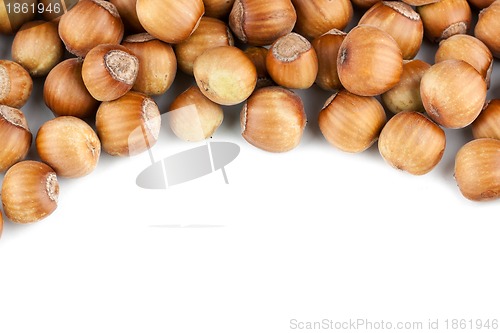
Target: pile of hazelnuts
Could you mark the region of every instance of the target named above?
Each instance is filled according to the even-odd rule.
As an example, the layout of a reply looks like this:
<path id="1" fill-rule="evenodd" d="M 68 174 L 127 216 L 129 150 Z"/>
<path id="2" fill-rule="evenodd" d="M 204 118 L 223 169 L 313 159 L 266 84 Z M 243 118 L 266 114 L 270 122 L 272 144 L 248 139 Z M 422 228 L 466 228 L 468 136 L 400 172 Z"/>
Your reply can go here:
<path id="1" fill-rule="evenodd" d="M 332 93 L 318 114 L 319 127 L 327 141 L 339 149 L 351 153 L 363 152 L 376 142 L 383 159 L 393 167 L 417 175 L 428 173 L 441 161 L 446 144 L 445 128 L 456 129 L 471 128 L 474 139 L 462 147 L 456 156 L 455 176 L 459 189 L 466 198 L 478 201 L 500 198 L 500 100 L 486 101 L 494 57 L 500 57 L 500 0 L 414 0 L 392 1 L 362 0 L 100 0 L 60 1 L 65 14 L 8 12 L 5 0 L 0 0 L 0 33 L 13 34 L 12 60 L 0 60 L 0 172 L 5 172 L 1 192 L 3 211 L 12 222 L 27 223 L 42 220 L 56 209 L 59 190 L 57 177 L 79 178 L 95 170 L 102 150 L 113 156 L 127 156 L 144 152 L 156 143 L 161 128 L 160 111 L 152 97 L 164 94 L 171 86 L 178 70 L 194 77 L 192 86 L 175 98 L 170 107 L 170 127 L 177 136 L 188 141 L 199 141 L 211 137 L 223 121 L 223 107 L 241 104 L 241 135 L 252 145 L 269 152 L 286 152 L 299 145 L 306 123 L 306 115 L 301 98 L 294 90 L 317 86 Z M 45 77 L 43 91 L 44 102 L 56 117 L 39 127 L 34 141 L 27 119 L 21 109 L 29 99 L 33 86 L 32 77 Z M 433 65 L 416 58 L 424 38 L 439 44 Z M 347 32 L 342 31 L 352 22 L 354 7 L 363 14 L 356 26 Z M 41 161 L 25 161 L 33 140 Z M 28 4 L 47 6 L 55 2 L 50 0 L 22 0 Z M 479 12 L 476 26 L 471 25 L 475 12 Z"/>

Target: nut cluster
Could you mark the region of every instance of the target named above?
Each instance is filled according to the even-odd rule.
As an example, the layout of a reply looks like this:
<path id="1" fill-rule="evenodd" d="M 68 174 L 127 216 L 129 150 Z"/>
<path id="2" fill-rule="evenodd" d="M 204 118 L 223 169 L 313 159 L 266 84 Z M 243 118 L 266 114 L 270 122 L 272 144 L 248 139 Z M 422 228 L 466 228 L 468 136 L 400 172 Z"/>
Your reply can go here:
<path id="1" fill-rule="evenodd" d="M 169 101 L 170 128 L 181 140 L 198 141 L 212 137 L 223 121 L 226 106 L 236 106 L 240 111 L 240 133 L 249 144 L 268 152 L 287 152 L 299 146 L 309 116 L 315 118 L 326 141 L 344 152 L 359 153 L 378 143 L 381 158 L 393 167 L 417 175 L 431 172 L 440 161 L 446 146 L 446 131 L 471 130 L 474 140 L 463 147 L 456 157 L 455 178 L 463 195 L 472 200 L 489 200 L 500 197 L 500 97 L 487 102 L 495 56 L 500 57 L 500 0 L 415 0 L 393 1 L 357 0 L 162 0 L 81 0 L 61 16 L 5 13 L 5 0 L 0 0 L 0 33 L 14 35 L 11 49 L 12 59 L 0 59 L 0 172 L 5 172 L 1 196 L 3 212 L 8 220 L 21 223 L 36 222 L 56 210 L 59 191 L 58 177 L 77 178 L 89 175 L 98 165 L 101 151 L 114 156 L 129 156 L 147 151 L 158 141 L 162 127 L 157 100 L 162 99 L 175 83 L 179 71 L 193 83 L 187 90 L 183 89 Z M 34 84 L 43 83 L 43 101 L 55 117 L 37 129 L 29 128 L 31 114 L 23 109 L 31 96 Z M 307 110 L 297 90 L 316 88 L 331 92 L 322 110 Z M 434 63 L 423 62 L 418 56 L 423 42 L 436 44 Z M 359 22 L 354 22 L 354 10 L 363 10 Z M 4 217 L 0 212 L 0 234 Z"/>

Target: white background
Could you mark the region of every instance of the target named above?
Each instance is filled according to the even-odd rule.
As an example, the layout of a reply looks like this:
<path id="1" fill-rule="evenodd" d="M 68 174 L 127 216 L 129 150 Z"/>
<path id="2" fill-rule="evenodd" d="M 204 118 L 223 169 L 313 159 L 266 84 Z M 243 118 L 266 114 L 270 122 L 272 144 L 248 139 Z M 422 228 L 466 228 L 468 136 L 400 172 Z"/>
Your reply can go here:
<path id="1" fill-rule="evenodd" d="M 177 332 L 292 332 L 290 320 L 307 321 L 365 319 L 373 321 L 423 321 L 439 319 L 441 329 L 446 319 L 500 319 L 499 220 L 500 202 L 474 203 L 462 197 L 453 178 L 454 157 L 459 148 L 471 138 L 469 130 L 447 130 L 447 148 L 441 163 L 429 174 L 417 177 L 394 170 L 382 160 L 375 145 L 365 152 L 355 155 L 343 153 L 328 144 L 319 131 L 316 116 L 330 93 L 315 88 L 299 93 L 304 99 L 309 120 L 302 142 L 296 150 L 283 154 L 271 154 L 252 147 L 241 138 L 239 124 L 239 106 L 226 108 L 226 119 L 212 140 L 233 142 L 241 146 L 240 156 L 226 167 L 230 185 L 226 185 L 220 172 L 162 191 L 143 190 L 135 185 L 135 177 L 150 164 L 147 153 L 131 158 L 116 158 L 103 154 L 98 169 L 88 177 L 74 180 L 62 179 L 59 207 L 49 218 L 33 225 L 17 225 L 6 221 L 0 245 L 0 332 Z M 43 79 L 35 79 L 35 92 L 24 110 L 34 135 L 43 122 L 53 117 L 42 101 Z M 179 141 L 164 124 L 160 141 L 154 149 L 155 156 L 161 158 L 201 145 Z M 164 113 L 174 97 L 190 84 L 189 79 L 179 73 L 180 81 L 164 96 L 156 99 Z M 500 64 L 496 61 L 489 98 L 500 98 Z M 0 58 L 9 58 L 11 37 L 1 36 Z M 426 43 L 418 57 L 432 63 L 434 47 Z M 29 156 L 36 158 L 34 146 Z"/>

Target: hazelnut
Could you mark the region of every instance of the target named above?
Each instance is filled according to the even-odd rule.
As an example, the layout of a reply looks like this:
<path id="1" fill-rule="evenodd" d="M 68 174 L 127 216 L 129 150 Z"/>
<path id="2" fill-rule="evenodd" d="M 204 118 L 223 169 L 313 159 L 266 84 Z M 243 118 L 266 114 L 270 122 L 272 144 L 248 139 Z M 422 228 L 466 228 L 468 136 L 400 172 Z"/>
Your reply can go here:
<path id="1" fill-rule="evenodd" d="M 425 5 L 433 3 L 440 1 L 441 0 L 401 0 L 404 2 L 412 6 L 416 6 L 416 7 Z"/>
<path id="2" fill-rule="evenodd" d="M 85 58 L 82 68 L 82 76 L 84 84 L 91 95 L 98 101 L 108 101 L 115 100 L 131 90 L 137 79 L 139 68 L 139 61 L 137 57 L 132 54 L 132 52 L 123 46 L 110 44 L 102 44 L 92 49 Z"/>
<path id="3" fill-rule="evenodd" d="M 252 94 L 245 104 L 240 114 L 240 119 L 242 135 L 245 140 L 256 147 L 271 152 L 287 152 L 297 147 L 300 142 L 307 121 L 306 116 L 301 98 L 293 92 L 283 87 L 272 86 L 259 89 Z"/>
<path id="4" fill-rule="evenodd" d="M 297 21 L 294 30 L 301 35 L 311 40 L 316 38 L 324 34 L 333 29 L 342 30 L 349 24 L 353 16 L 353 8 L 350 0 L 345 0 L 332 1 L 328 0 L 291 0 L 294 6 L 297 14 Z"/>
<path id="5" fill-rule="evenodd" d="M 124 30 L 124 26 L 118 11 L 114 5 L 110 2 L 102 0 L 80 0 L 75 6 L 61 17 L 59 25 L 59 34 L 68 51 L 79 57 L 85 57 L 90 50 L 99 45 L 104 44 L 119 44 L 123 38 Z"/>
<path id="6" fill-rule="evenodd" d="M 48 108 L 57 116 L 74 116 L 80 118 L 87 118 L 95 116 L 99 103 L 88 91 L 83 81 L 82 74 L 83 59 L 77 58 L 70 58 L 60 63 L 50 71 L 45 80 L 43 93 L 44 101 Z"/>
<path id="7" fill-rule="evenodd" d="M 24 106 L 28 100 L 32 92 L 33 86 L 33 81 L 29 73 L 20 65 L 12 61 L 6 60 L 0 60 L 0 105 L 7 105 L 14 108 L 20 108 Z"/>
<path id="8" fill-rule="evenodd" d="M 345 90 L 342 90 L 337 93 L 333 94 L 326 102 L 322 110 L 320 111 L 318 120 L 320 129 L 324 137 L 330 144 L 343 151 L 353 153 L 359 153 L 371 147 L 378 138 L 379 134 L 386 122 L 386 114 L 381 104 L 373 97 L 357 96 Z"/>
<path id="9" fill-rule="evenodd" d="M 233 6 L 234 2 L 234 0 L 203 0 L 205 8 L 205 16 L 210 17 L 221 19 L 226 18 L 229 14 Z"/>
<path id="10" fill-rule="evenodd" d="M 432 120 L 445 127 L 450 128 L 462 128 L 467 126 L 475 120 L 483 108 L 486 99 L 487 89 L 485 81 L 479 73 L 469 64 L 461 60 L 452 59 L 436 63 L 428 69 L 421 79 L 420 89 L 420 93 L 425 110 Z"/>
<path id="11" fill-rule="evenodd" d="M 378 28 L 366 25 L 360 25 L 351 30 L 347 35 L 341 45 L 337 59 L 338 73 L 342 85 L 351 93 L 362 96 L 373 96 L 381 94 L 394 87 L 400 80 L 403 70 L 403 63 L 402 52 L 396 41 L 386 32 Z"/>
<path id="12" fill-rule="evenodd" d="M 479 18 L 474 30 L 474 35 L 484 43 L 490 50 L 495 57 L 500 58 L 500 41 L 498 37 L 500 34 L 500 20 L 498 19 L 500 14 L 500 0 L 495 1 L 489 6 L 482 10 L 479 14 Z"/>
<path id="13" fill-rule="evenodd" d="M 21 65 L 33 76 L 43 76 L 47 75 L 49 71 L 59 63 L 62 58 L 64 51 L 63 45 L 59 37 L 57 27 L 54 23 L 42 21 L 34 21 L 24 24 L 16 34 L 12 44 L 12 56 L 13 60 Z"/>
<path id="14" fill-rule="evenodd" d="M 404 111 L 410 111 L 425 112 L 425 111 L 420 94 L 420 86 L 421 80 L 426 71 L 430 68 L 429 64 L 416 58 L 415 60 L 407 61 L 403 64 L 403 73 L 400 80 L 397 85 L 381 95 L 381 99 L 387 110 L 395 114 Z"/>
<path id="15" fill-rule="evenodd" d="M 421 17 L 424 27 L 424 31 L 427 38 L 433 42 L 438 42 L 457 34 L 466 34 L 470 27 L 472 15 L 470 7 L 467 0 L 441 0 L 433 3 L 417 7 L 417 10 Z"/>
<path id="16" fill-rule="evenodd" d="M 211 137 L 222 123 L 224 115 L 222 107 L 205 97 L 197 86 L 192 86 L 175 98 L 169 109 L 169 124 L 176 136 L 186 141 L 199 141 L 207 139 Z"/>
<path id="17" fill-rule="evenodd" d="M 351 1 L 354 6 L 363 10 L 367 10 L 368 9 L 380 1 L 382 0 L 351 0 Z M 435 0 L 433 1 L 437 1 L 439 0 Z"/>
<path id="18" fill-rule="evenodd" d="M 128 32 L 135 33 L 141 33 L 146 31 L 142 26 L 139 20 L 137 13 L 136 6 L 137 0 L 109 0 L 109 2 L 113 4 L 116 8 L 121 18 L 125 28 Z"/>
<path id="19" fill-rule="evenodd" d="M 166 92 L 171 86 L 176 76 L 177 64 L 175 53 L 170 45 L 157 39 L 146 33 L 128 36 L 121 44 L 130 50 L 138 59 L 140 64 L 136 80 L 132 88 L 135 91 L 150 95 L 160 95 Z"/>
<path id="20" fill-rule="evenodd" d="M 167 43 L 176 44 L 186 40 L 195 30 L 198 25 L 200 20 L 204 13 L 204 5 L 202 0 L 164 0 L 160 1 L 142 0 L 137 0 L 136 10 L 140 22 L 147 32 L 153 36 Z"/>
<path id="21" fill-rule="evenodd" d="M 1 197 L 4 212 L 7 218 L 16 223 L 30 223 L 39 221 L 45 218 L 51 214 L 56 210 L 59 194 L 59 183 L 55 171 L 47 165 L 41 162 L 33 161 L 23 161 L 16 164 L 9 169 L 5 175 L 2 186 Z"/>
<path id="22" fill-rule="evenodd" d="M 101 148 L 100 142 L 94 130 L 85 122 L 79 118 L 68 116 L 61 116 L 46 122 L 39 129 L 36 139 L 36 146 L 41 160 L 53 168 L 59 177 L 76 178 L 85 176 L 91 173 L 97 165 L 99 159 Z"/>
<path id="23" fill-rule="evenodd" d="M 221 46 L 209 49 L 197 58 L 194 64 L 193 71 L 196 82 L 198 86 L 204 95 L 214 102 L 223 105 L 236 105 L 246 100 L 254 90 L 257 80 L 257 74 L 255 66 L 247 56 L 239 49 L 233 46 Z"/>
<path id="24" fill-rule="evenodd" d="M 266 47 L 258 46 L 249 46 L 244 52 L 246 56 L 250 59 L 256 68 L 257 74 L 257 80 L 256 89 L 268 86 L 275 84 L 270 77 L 267 68 L 266 61 L 268 50 Z"/>
<path id="25" fill-rule="evenodd" d="M 373 6 L 360 18 L 359 25 L 370 25 L 378 28 L 390 34 L 398 44 L 402 51 L 403 59 L 413 59 L 417 54 L 420 49 L 422 42 L 424 33 L 423 24 L 419 14 L 412 9 L 412 7 L 400 1 L 380 1 Z"/>
<path id="26" fill-rule="evenodd" d="M 196 58 L 206 51 L 207 49 L 219 46 L 234 46 L 234 40 L 229 28 L 223 21 L 214 18 L 204 17 L 200 20 L 200 24 L 190 37 L 181 43 L 175 45 L 175 51 L 177 58 L 179 68 L 185 73 L 189 75 L 193 75 L 193 66 Z"/>
<path id="27" fill-rule="evenodd" d="M 456 59 L 465 61 L 474 67 L 483 77 L 489 87 L 491 74 L 493 66 L 493 57 L 487 46 L 478 39 L 469 35 L 459 34 L 450 37 L 439 44 L 439 47 L 435 55 L 435 63 L 450 59 Z"/>
<path id="28" fill-rule="evenodd" d="M 455 168 L 454 173 L 457 184 L 463 196 L 470 200 L 477 201 L 486 201 L 500 198 L 500 140 L 489 138 L 484 138 L 471 141 L 462 147 L 458 152 L 455 159 Z"/>
<path id="29" fill-rule="evenodd" d="M 0 172 L 4 172 L 10 167 L 19 161 L 23 160 L 26 156 L 31 146 L 32 134 L 28 126 L 27 120 L 24 115 L 20 110 L 3 105 L 0 105 Z"/>
<path id="30" fill-rule="evenodd" d="M 308 40 L 296 33 L 291 32 L 275 41 L 270 48 L 266 58 L 266 66 L 270 76 L 277 84 L 290 89 L 306 89 L 312 86 L 316 79 L 318 71 L 318 60 L 316 52 Z"/>
<path id="31" fill-rule="evenodd" d="M 236 0 L 230 13 L 229 20 L 229 25 L 237 38 L 244 43 L 256 46 L 263 46 L 272 44 L 278 38 L 291 32 L 296 22 L 297 17 L 295 9 L 290 0 L 275 0 L 271 1 L 265 0 Z"/>
<path id="32" fill-rule="evenodd" d="M 472 124 L 472 134 L 475 139 L 484 138 L 489 138 L 500 139 L 500 99 L 493 99 L 485 104 L 484 108 L 480 114 Z"/>
<path id="33" fill-rule="evenodd" d="M 444 131 L 437 125 L 421 113 L 409 111 L 405 111 L 397 114 L 389 120 L 382 130 L 378 142 L 379 152 L 388 164 L 397 169 L 402 170 L 414 175 L 422 175 L 429 172 L 440 162 L 444 152 L 446 144 L 446 137 Z"/>
<path id="34" fill-rule="evenodd" d="M 319 87 L 325 90 L 338 90 L 342 88 L 342 85 L 338 76 L 337 66 L 336 61 L 341 45 L 347 34 L 337 29 L 333 29 L 328 32 L 314 39 L 312 45 L 316 52 L 318 59 L 318 73 L 315 82 Z"/>
<path id="35" fill-rule="evenodd" d="M 479 9 L 483 9 L 487 7 L 492 4 L 495 0 L 468 0 L 469 3 L 473 6 Z"/>
<path id="36" fill-rule="evenodd" d="M 141 153 L 151 148 L 158 140 L 161 124 L 161 119 L 158 107 L 154 100 L 144 94 L 131 91 L 116 100 L 101 103 L 96 115 L 96 125 L 97 133 L 101 141 L 102 149 L 107 153 L 114 156 L 129 156 Z"/>

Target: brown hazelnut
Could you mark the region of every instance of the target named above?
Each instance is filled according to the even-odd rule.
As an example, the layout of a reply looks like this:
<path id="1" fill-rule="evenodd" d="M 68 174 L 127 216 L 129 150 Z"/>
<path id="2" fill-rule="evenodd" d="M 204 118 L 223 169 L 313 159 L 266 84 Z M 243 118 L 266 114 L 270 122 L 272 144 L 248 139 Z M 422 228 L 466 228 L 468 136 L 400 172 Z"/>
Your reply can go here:
<path id="1" fill-rule="evenodd" d="M 161 125 L 161 119 L 158 107 L 154 100 L 144 94 L 132 91 L 127 93 L 119 99 L 107 102 L 103 102 L 98 109 L 96 117 L 96 125 L 97 133 L 101 141 L 102 149 L 107 153 L 114 156 L 129 156 L 141 153 L 149 149 L 155 145 L 158 139 Z"/>
<path id="2" fill-rule="evenodd" d="M 473 6 L 479 9 L 483 9 L 487 7 L 492 4 L 495 0 L 468 0 L 469 3 Z"/>
<path id="3" fill-rule="evenodd" d="M 291 32 L 275 41 L 270 48 L 266 58 L 266 67 L 269 74 L 273 81 L 282 86 L 291 89 L 306 89 L 312 86 L 316 79 L 318 71 L 318 60 L 316 52 L 308 40 L 296 33 Z"/>
<path id="4" fill-rule="evenodd" d="M 500 40 L 498 37 L 500 34 L 500 20 L 498 19 L 500 14 L 500 0 L 496 0 L 490 5 L 482 10 L 479 15 L 479 18 L 474 30 L 474 35 L 484 43 L 490 50 L 495 57 L 500 58 Z"/>
<path id="5" fill-rule="evenodd" d="M 74 7 L 61 17 L 59 25 L 59 34 L 68 51 L 79 57 L 85 57 L 90 50 L 99 45 L 104 44 L 119 44 L 123 38 L 124 30 L 124 26 L 117 9 L 111 2 L 100 0 L 80 0 Z"/>
<path id="6" fill-rule="evenodd" d="M 64 51 L 63 45 L 59 37 L 57 27 L 54 23 L 42 21 L 34 21 L 24 24 L 16 34 L 12 44 L 12 56 L 13 60 L 21 65 L 33 76 L 43 76 L 47 75 L 49 71 L 59 63 L 62 58 Z"/>
<path id="7" fill-rule="evenodd" d="M 223 21 L 214 18 L 204 17 L 200 20 L 200 24 L 190 37 L 184 41 L 174 46 L 179 68 L 180 70 L 189 75 L 193 75 L 193 66 L 196 58 L 206 51 L 207 49 L 220 46 L 234 46 L 234 40 L 229 28 Z"/>
<path id="8" fill-rule="evenodd" d="M 3 223 L 4 225 L 3 219 L 3 215 L 1 211 L 0 212 L 0 238 L 1 238 L 3 231 Z"/>
<path id="9" fill-rule="evenodd" d="M 356 7 L 361 9 L 364 10 L 368 9 L 380 1 L 382 0 L 351 0 L 352 4 Z M 435 0 L 433 1 L 437 1 L 439 0 Z"/>
<path id="10" fill-rule="evenodd" d="M 450 59 L 456 59 L 465 61 L 474 67 L 483 77 L 489 87 L 491 74 L 493 66 L 493 57 L 487 46 L 478 39 L 469 35 L 459 34 L 450 37 L 439 44 L 439 47 L 435 55 L 435 63 Z"/>
<path id="11" fill-rule="evenodd" d="M 405 111 L 399 113 L 390 119 L 381 131 L 378 142 L 379 152 L 388 164 L 397 169 L 402 170 L 414 175 L 422 175 L 429 172 L 441 161 L 446 145 L 446 137 L 444 131 L 436 124 L 419 112 Z"/>
<path id="12" fill-rule="evenodd" d="M 146 33 L 128 36 L 121 44 L 130 50 L 138 59 L 140 64 L 136 80 L 132 88 L 134 90 L 149 95 L 160 95 L 166 92 L 171 86 L 176 76 L 177 68 L 177 63 L 175 53 L 170 45 L 157 39 Z"/>
<path id="13" fill-rule="evenodd" d="M 484 108 L 480 114 L 472 124 L 472 134 L 475 139 L 484 138 L 492 138 L 500 140 L 500 99 L 493 99 L 485 104 Z"/>
<path id="14" fill-rule="evenodd" d="M 85 176 L 91 173 L 96 167 L 100 156 L 101 148 L 99 139 L 93 129 L 85 122 L 79 118 L 68 116 L 62 116 L 45 122 L 39 129 L 36 139 L 36 146 L 41 160 L 53 168 L 59 177 L 76 178 Z"/>
<path id="15" fill-rule="evenodd" d="M 326 140 L 332 145 L 343 151 L 353 153 L 359 153 L 371 147 L 378 138 L 379 134 L 386 122 L 386 114 L 381 104 L 373 97 L 357 96 L 345 90 L 342 90 L 337 93 L 333 94 L 326 102 L 322 110 L 320 111 L 318 120 L 320 129 Z"/>
<path id="16" fill-rule="evenodd" d="M 420 93 L 425 110 L 432 120 L 445 127 L 450 128 L 462 128 L 467 126 L 475 120 L 483 108 L 486 99 L 487 89 L 485 81 L 479 73 L 469 64 L 461 60 L 450 59 L 435 64 L 425 72 L 421 80 L 420 89 Z"/>
<path id="17" fill-rule="evenodd" d="M 421 17 L 424 27 L 424 31 L 427 38 L 433 42 L 438 42 L 457 34 L 466 34 L 470 27 L 472 16 L 471 10 L 467 0 L 441 0 L 433 3 L 417 7 L 417 10 Z"/>
<path id="18" fill-rule="evenodd" d="M 404 2 L 412 6 L 416 6 L 416 7 L 425 5 L 433 3 L 440 1 L 441 0 L 401 0 Z"/>
<path id="19" fill-rule="evenodd" d="M 244 52 L 246 56 L 250 59 L 256 68 L 257 74 L 257 80 L 256 89 L 269 86 L 274 84 L 268 73 L 267 69 L 266 60 L 268 52 L 268 48 L 260 46 L 249 46 Z"/>
<path id="20" fill-rule="evenodd" d="M 20 110 L 3 105 L 0 105 L 0 172 L 4 172 L 11 166 L 25 158 L 31 146 L 32 138 L 32 134 L 28 126 L 27 120 L 24 115 Z"/>
<path id="21" fill-rule="evenodd" d="M 311 40 L 316 38 L 324 34 L 333 29 L 342 30 L 349 24 L 353 16 L 353 10 L 351 1 L 347 0 L 329 1 L 331 0 L 291 0 L 297 12 L 297 21 L 294 30 L 301 35 Z"/>
<path id="22" fill-rule="evenodd" d="M 386 32 L 378 28 L 366 25 L 360 25 L 351 30 L 347 35 L 341 45 L 337 60 L 338 74 L 341 82 L 345 89 L 354 94 L 362 96 L 373 96 L 381 94 L 394 87 L 400 80 L 403 70 L 403 60 L 401 50 L 396 41 Z"/>
<path id="23" fill-rule="evenodd" d="M 108 101 L 115 100 L 131 90 L 137 79 L 139 68 L 139 60 L 130 50 L 123 46 L 111 44 L 102 44 L 92 49 L 85 58 L 82 68 L 82 76 L 84 84 L 91 95 L 98 101 Z"/>
<path id="24" fill-rule="evenodd" d="M 236 0 L 231 11 L 229 18 L 229 25 L 237 38 L 244 43 L 256 46 L 263 46 L 272 44 L 278 38 L 291 32 L 296 22 L 297 17 L 295 9 L 290 0 L 275 0 L 271 1 L 265 0 Z"/>
<path id="25" fill-rule="evenodd" d="M 0 60 L 0 105 L 7 105 L 14 108 L 20 108 L 24 106 L 28 100 L 32 92 L 33 86 L 33 81 L 29 73 L 20 65 L 12 61 L 6 60 Z"/>
<path id="26" fill-rule="evenodd" d="M 141 33 L 146 31 L 142 26 L 139 20 L 137 13 L 136 6 L 137 0 L 109 0 L 117 9 L 120 16 L 127 31 L 133 33 Z"/>
<path id="27" fill-rule="evenodd" d="M 195 30 L 198 25 L 200 20 L 204 13 L 204 5 L 202 0 L 164 0 L 160 1 L 142 0 L 137 0 L 136 8 L 138 17 L 141 24 L 149 34 L 167 43 L 174 44 L 179 43 L 187 39 Z"/>
<path id="28" fill-rule="evenodd" d="M 332 30 L 314 39 L 312 43 L 318 58 L 318 73 L 315 82 L 321 88 L 325 90 L 338 90 L 342 88 L 342 85 L 338 76 L 337 65 L 336 61 L 341 45 L 347 34 L 337 29 L 332 29 Z"/>
<path id="29" fill-rule="evenodd" d="M 258 148 L 271 152 L 287 152 L 297 147 L 300 142 L 307 121 L 306 116 L 301 98 L 293 92 L 283 87 L 272 86 L 259 89 L 254 92 L 246 102 L 240 115 L 241 129 L 242 135 L 246 141 Z"/>
<path id="30" fill-rule="evenodd" d="M 454 173 L 457 184 L 463 196 L 470 200 L 477 201 L 487 201 L 500 198 L 500 140 L 489 138 L 484 138 L 471 141 L 462 147 L 458 152 L 455 159 L 455 168 Z"/>
<path id="31" fill-rule="evenodd" d="M 95 116 L 99 103 L 88 91 L 83 81 L 82 72 L 83 59 L 77 58 L 70 58 L 60 63 L 50 71 L 45 80 L 43 93 L 44 101 L 48 108 L 57 116 L 74 116 L 80 118 L 87 118 Z"/>
<path id="32" fill-rule="evenodd" d="M 234 0 L 203 0 L 205 7 L 205 16 L 210 17 L 221 19 L 226 18 L 229 14 L 233 6 L 234 2 Z"/>
<path id="33" fill-rule="evenodd" d="M 370 25 L 378 28 L 390 34 L 398 44 L 402 51 L 403 59 L 413 59 L 417 54 L 420 49 L 422 43 L 424 32 L 423 24 L 419 14 L 412 9 L 412 7 L 400 1 L 381 1 L 372 6 L 362 17 L 359 22 L 359 25 Z"/>
<path id="34" fill-rule="evenodd" d="M 39 221 L 45 218 L 51 214 L 56 210 L 59 194 L 59 183 L 55 171 L 47 165 L 41 162 L 33 161 L 23 161 L 16 164 L 9 169 L 5 175 L 2 186 L 1 196 L 4 213 L 9 220 L 16 223 L 30 223 Z"/>

